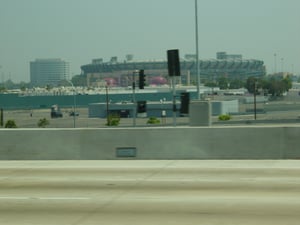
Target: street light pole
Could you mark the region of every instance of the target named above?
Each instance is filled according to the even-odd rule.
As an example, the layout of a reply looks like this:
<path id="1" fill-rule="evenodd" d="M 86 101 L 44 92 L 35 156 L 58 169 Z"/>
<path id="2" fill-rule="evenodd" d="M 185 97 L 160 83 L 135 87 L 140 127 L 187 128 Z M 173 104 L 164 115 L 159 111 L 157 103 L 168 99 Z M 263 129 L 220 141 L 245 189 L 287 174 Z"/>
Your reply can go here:
<path id="1" fill-rule="evenodd" d="M 278 73 L 277 72 L 277 57 L 276 59 L 277 55 L 278 54 L 274 53 L 274 74 Z"/>
<path id="2" fill-rule="evenodd" d="M 195 0 L 195 31 L 196 47 L 196 65 L 197 81 L 197 91 L 198 99 L 200 99 L 200 83 L 201 83 L 200 79 L 200 75 L 199 60 L 199 55 L 198 38 L 198 11 L 197 0 Z"/>
<path id="3" fill-rule="evenodd" d="M 283 74 L 284 70 L 284 58 L 281 58 L 281 71 Z"/>

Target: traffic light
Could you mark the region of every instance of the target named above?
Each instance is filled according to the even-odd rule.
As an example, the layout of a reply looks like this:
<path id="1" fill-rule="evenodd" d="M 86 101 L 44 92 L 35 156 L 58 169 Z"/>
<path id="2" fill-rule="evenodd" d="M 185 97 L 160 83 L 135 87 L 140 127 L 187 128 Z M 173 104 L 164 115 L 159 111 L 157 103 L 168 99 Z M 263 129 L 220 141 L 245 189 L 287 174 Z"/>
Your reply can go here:
<path id="1" fill-rule="evenodd" d="M 168 50 L 167 52 L 168 64 L 168 68 L 169 76 L 180 76 L 180 68 L 179 55 L 179 51 L 178 49 L 174 49 L 172 50 Z"/>
<path id="2" fill-rule="evenodd" d="M 137 104 L 137 113 L 146 113 L 147 111 L 147 102 L 145 101 L 138 101 Z"/>
<path id="3" fill-rule="evenodd" d="M 144 73 L 144 70 L 139 70 L 139 89 L 144 89 L 145 84 L 146 80 L 146 77 Z"/>
<path id="4" fill-rule="evenodd" d="M 1 108 L 0 111 L 0 126 L 3 126 L 3 108 Z"/>
<path id="5" fill-rule="evenodd" d="M 181 104 L 180 113 L 183 114 L 189 114 L 189 109 L 190 97 L 190 93 L 188 92 L 183 92 L 183 94 L 182 92 L 180 96 L 181 98 Z"/>

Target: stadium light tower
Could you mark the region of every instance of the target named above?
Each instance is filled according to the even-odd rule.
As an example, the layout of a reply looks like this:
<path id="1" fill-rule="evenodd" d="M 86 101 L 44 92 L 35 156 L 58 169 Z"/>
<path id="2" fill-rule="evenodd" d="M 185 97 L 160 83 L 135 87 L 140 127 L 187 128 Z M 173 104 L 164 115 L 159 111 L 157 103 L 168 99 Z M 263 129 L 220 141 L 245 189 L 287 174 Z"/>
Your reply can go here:
<path id="1" fill-rule="evenodd" d="M 195 33 L 196 49 L 196 65 L 197 81 L 197 94 L 199 100 L 200 98 L 200 75 L 199 60 L 199 56 L 198 39 L 198 7 L 197 0 L 195 0 Z"/>

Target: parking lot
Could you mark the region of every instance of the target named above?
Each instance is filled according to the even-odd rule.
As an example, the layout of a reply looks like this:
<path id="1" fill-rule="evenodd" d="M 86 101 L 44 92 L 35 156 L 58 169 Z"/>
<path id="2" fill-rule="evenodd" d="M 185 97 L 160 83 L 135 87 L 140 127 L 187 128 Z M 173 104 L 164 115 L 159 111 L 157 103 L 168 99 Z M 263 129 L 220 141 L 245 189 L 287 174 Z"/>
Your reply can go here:
<path id="1" fill-rule="evenodd" d="M 38 128 L 38 121 L 41 119 L 46 118 L 49 122 L 48 128 L 74 128 L 74 117 L 68 114 L 73 110 L 70 108 L 62 108 L 63 118 L 51 118 L 50 109 L 19 110 L 10 110 L 4 111 L 4 123 L 8 120 L 14 120 L 18 128 Z M 105 118 L 88 118 L 88 108 L 79 108 L 76 110 L 80 115 L 75 117 L 75 128 L 95 128 L 106 127 L 107 119 Z M 121 127 L 132 127 L 134 123 L 132 118 L 121 118 L 119 125 Z M 169 118 L 165 118 L 165 120 L 161 120 L 161 118 L 157 118 L 161 121 L 157 126 L 164 126 L 173 125 L 173 117 Z M 176 119 L 176 125 L 187 125 L 189 121 L 188 117 L 180 117 Z M 148 118 L 136 118 L 136 126 L 147 126 Z"/>
<path id="2" fill-rule="evenodd" d="M 89 118 L 88 107 L 78 108 L 75 110 L 80 114 L 74 118 L 75 117 L 69 115 L 73 108 L 62 108 L 63 118 L 51 118 L 51 108 L 37 109 L 9 110 L 4 110 L 4 123 L 9 120 L 14 120 L 18 128 L 38 128 L 38 123 L 40 119 L 46 118 L 49 122 L 48 128 L 73 128 L 74 126 L 77 128 L 95 128 L 106 127 L 107 119 L 105 118 Z M 254 118 L 254 113 L 241 114 L 237 115 L 231 115 L 231 120 L 226 123 L 218 121 L 218 116 L 212 116 L 212 125 L 229 125 L 233 124 L 238 125 L 261 123 L 268 120 L 268 123 L 300 123 L 300 104 L 298 92 L 294 91 L 288 94 L 288 96 L 281 100 L 277 101 L 269 101 L 264 106 L 264 112 L 258 112 L 256 116 L 256 121 Z M 155 126 L 178 126 L 189 125 L 189 117 L 177 117 L 174 124 L 174 117 L 169 117 L 165 118 L 156 118 L 161 122 Z M 133 118 L 121 118 L 118 127 L 133 127 L 134 123 Z M 148 126 L 147 122 L 149 118 L 136 118 L 136 126 Z"/>
<path id="3" fill-rule="evenodd" d="M 80 108 L 76 110 L 79 112 L 79 116 L 76 116 L 74 122 L 74 117 L 69 115 L 70 109 L 62 109 L 63 114 L 63 118 L 51 118 L 50 109 L 21 110 L 10 110 L 4 111 L 4 123 L 9 120 L 14 120 L 18 128 L 38 128 L 38 124 L 39 120 L 45 118 L 49 121 L 49 125 L 45 126 L 48 128 L 74 128 L 74 124 L 76 128 L 97 128 L 106 127 L 107 119 L 105 118 L 88 118 L 88 108 Z M 291 121 L 288 123 L 300 122 L 300 111 L 294 110 L 288 111 L 274 111 L 257 114 L 257 120 L 254 120 L 254 114 L 238 115 L 232 115 L 230 121 L 220 122 L 217 116 L 212 116 L 212 125 L 229 125 L 233 124 L 238 125 L 261 123 L 264 121 L 269 121 L 276 123 L 285 123 Z M 166 118 L 157 118 L 161 123 L 152 126 L 174 126 L 174 117 L 168 117 Z M 134 123 L 133 118 L 121 118 L 118 127 L 133 127 Z M 189 117 L 177 117 L 175 120 L 175 126 L 184 126 L 189 125 Z M 136 118 L 136 126 L 151 126 L 147 124 L 148 118 Z"/>

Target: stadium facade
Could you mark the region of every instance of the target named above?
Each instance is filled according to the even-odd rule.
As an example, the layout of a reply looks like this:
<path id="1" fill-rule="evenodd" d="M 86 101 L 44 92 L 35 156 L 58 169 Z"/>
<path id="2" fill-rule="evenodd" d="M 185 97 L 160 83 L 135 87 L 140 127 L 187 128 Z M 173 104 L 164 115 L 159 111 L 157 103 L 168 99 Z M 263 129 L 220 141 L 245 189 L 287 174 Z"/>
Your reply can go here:
<path id="1" fill-rule="evenodd" d="M 42 86 L 51 85 L 55 86 L 58 85 L 61 80 L 64 80 L 68 79 L 70 70 L 69 67 L 69 63 L 64 61 L 60 59 L 37 59 L 34 61 L 30 62 L 30 81 L 33 86 Z"/>
<path id="2" fill-rule="evenodd" d="M 125 61 L 121 62 L 118 62 L 117 57 L 112 57 L 109 62 L 105 62 L 101 59 L 94 59 L 91 64 L 81 66 L 82 73 L 87 77 L 87 86 L 100 86 L 107 83 L 113 86 L 121 86 L 126 87 L 131 85 L 134 78 L 132 71 L 144 69 L 147 76 L 147 84 L 156 85 L 160 85 L 168 83 L 168 72 L 167 61 L 134 61 L 132 57 L 127 56 Z M 214 81 L 220 77 L 226 77 L 229 79 L 240 79 L 244 80 L 251 76 L 258 77 L 263 77 L 266 73 L 266 69 L 263 61 L 255 59 L 243 59 L 242 55 L 231 55 L 224 52 L 218 52 L 216 59 L 203 60 L 199 60 L 201 80 L 202 83 L 209 81 Z M 185 55 L 184 59 L 180 59 L 181 75 L 178 82 L 184 85 L 191 85 L 196 84 L 197 79 L 195 55 Z"/>

